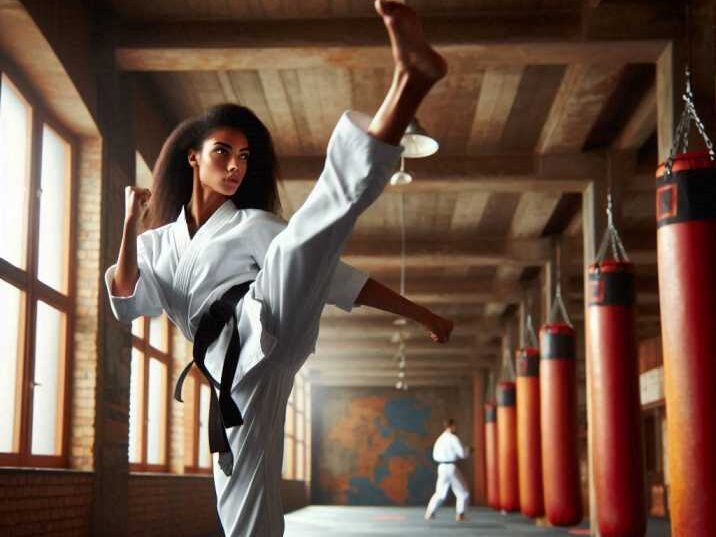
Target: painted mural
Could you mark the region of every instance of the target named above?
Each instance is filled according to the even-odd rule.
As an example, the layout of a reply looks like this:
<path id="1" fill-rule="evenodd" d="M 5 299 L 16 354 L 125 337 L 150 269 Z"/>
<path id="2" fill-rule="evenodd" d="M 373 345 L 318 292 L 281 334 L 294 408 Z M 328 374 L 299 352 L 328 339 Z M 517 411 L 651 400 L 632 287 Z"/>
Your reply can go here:
<path id="1" fill-rule="evenodd" d="M 443 418 L 451 416 L 465 423 L 470 423 L 455 414 L 460 406 L 456 390 L 442 389 L 428 389 L 403 392 L 386 389 L 349 389 L 323 388 L 314 391 L 314 457 L 313 502 L 346 505 L 416 505 L 425 504 L 434 490 L 436 469 L 431 456 L 433 442 L 441 432 Z"/>

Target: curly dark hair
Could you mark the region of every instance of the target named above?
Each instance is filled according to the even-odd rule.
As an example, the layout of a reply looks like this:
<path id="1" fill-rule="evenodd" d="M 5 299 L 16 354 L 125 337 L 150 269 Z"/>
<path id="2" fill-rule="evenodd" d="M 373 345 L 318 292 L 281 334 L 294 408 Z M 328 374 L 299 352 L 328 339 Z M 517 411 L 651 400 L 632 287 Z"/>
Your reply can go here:
<path id="1" fill-rule="evenodd" d="M 247 138 L 251 152 L 245 177 L 237 191 L 231 198 L 238 209 L 255 208 L 278 214 L 281 210 L 277 187 L 278 175 L 278 166 L 272 138 L 267 128 L 249 108 L 231 103 L 214 105 L 201 115 L 187 119 L 175 128 L 164 143 L 153 170 L 152 194 L 144 222 L 144 229 L 153 229 L 174 221 L 178 216 L 182 207 L 189 202 L 192 194 L 193 170 L 188 161 L 189 149 L 199 150 L 207 137 L 218 128 L 226 127 L 239 129 Z"/>

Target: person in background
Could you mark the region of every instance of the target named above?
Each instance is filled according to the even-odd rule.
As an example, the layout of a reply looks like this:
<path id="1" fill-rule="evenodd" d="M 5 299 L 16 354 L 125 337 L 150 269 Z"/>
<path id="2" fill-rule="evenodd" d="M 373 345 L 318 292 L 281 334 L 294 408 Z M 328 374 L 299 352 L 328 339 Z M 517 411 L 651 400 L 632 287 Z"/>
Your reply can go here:
<path id="1" fill-rule="evenodd" d="M 456 521 L 465 521 L 465 510 L 469 497 L 469 493 L 466 482 L 456 463 L 460 460 L 467 458 L 470 449 L 464 446 L 456 434 L 456 427 L 454 419 L 450 418 L 444 422 L 445 429 L 435 442 L 433 449 L 433 459 L 438 465 L 438 472 L 435 491 L 428 504 L 425 514 L 425 520 L 435 519 L 435 512 L 445 500 L 451 487 L 456 498 Z"/>

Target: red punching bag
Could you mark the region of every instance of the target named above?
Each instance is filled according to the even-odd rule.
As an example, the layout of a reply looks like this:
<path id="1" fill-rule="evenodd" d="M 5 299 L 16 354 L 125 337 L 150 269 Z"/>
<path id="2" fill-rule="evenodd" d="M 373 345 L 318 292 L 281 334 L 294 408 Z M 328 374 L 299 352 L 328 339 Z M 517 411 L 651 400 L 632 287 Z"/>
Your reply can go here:
<path id="1" fill-rule="evenodd" d="M 517 350 L 517 377 L 516 381 L 517 411 L 518 470 L 519 476 L 519 500 L 521 512 L 526 516 L 534 518 L 544 515 L 540 422 L 539 349 L 532 347 L 526 347 Z"/>
<path id="2" fill-rule="evenodd" d="M 716 390 L 713 385 L 716 375 L 716 166 L 707 153 L 685 153 L 674 158 L 672 174 L 666 173 L 663 165 L 657 172 L 656 210 L 659 287 L 664 366 L 669 474 L 671 479 L 670 500 L 672 534 L 677 537 L 711 537 L 716 535 L 716 517 L 713 510 L 716 505 Z"/>
<path id="3" fill-rule="evenodd" d="M 575 525 L 582 520 L 582 508 L 577 439 L 577 397 L 575 343 L 574 331 L 570 325 L 562 323 L 551 323 L 543 326 L 540 332 L 540 391 L 541 403 L 540 407 L 544 494 L 545 511 L 550 523 L 559 526 Z"/>
<path id="4" fill-rule="evenodd" d="M 516 399 L 515 382 L 503 381 L 497 384 L 497 419 L 498 441 L 499 490 L 500 508 L 505 511 L 519 511 L 519 488 L 517 462 Z"/>
<path id="5" fill-rule="evenodd" d="M 484 408 L 485 412 L 484 416 L 485 420 L 485 456 L 486 470 L 487 502 L 489 507 L 496 509 L 500 509 L 499 495 L 497 449 L 497 418 L 496 407 L 494 403 L 485 403 Z"/>
<path id="6" fill-rule="evenodd" d="M 646 530 L 646 514 L 643 447 L 635 320 L 635 285 L 634 268 L 631 263 L 615 260 L 597 261 L 589 267 L 588 343 L 590 348 L 588 355 L 591 362 L 592 388 L 591 392 L 594 459 L 594 482 L 597 506 L 597 520 L 600 533 L 603 537 L 642 537 Z M 617 230 L 610 225 L 610 230 Z"/>

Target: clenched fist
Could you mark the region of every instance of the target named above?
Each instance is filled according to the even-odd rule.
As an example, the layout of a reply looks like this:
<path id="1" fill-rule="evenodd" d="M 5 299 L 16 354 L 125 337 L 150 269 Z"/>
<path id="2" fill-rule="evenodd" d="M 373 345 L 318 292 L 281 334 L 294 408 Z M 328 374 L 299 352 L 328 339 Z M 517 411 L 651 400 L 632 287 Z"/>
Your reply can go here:
<path id="1" fill-rule="evenodd" d="M 151 193 L 149 189 L 131 186 L 127 186 L 125 189 L 125 224 L 136 224 L 142 221 L 143 218 L 146 213 Z"/>

